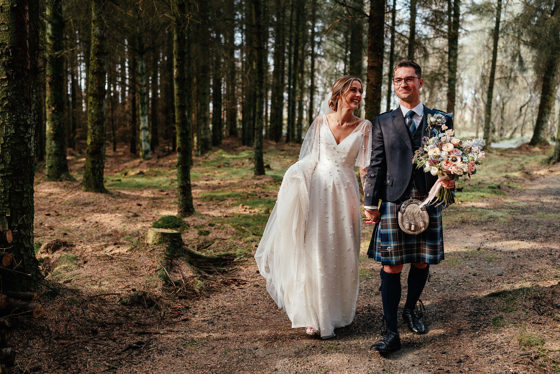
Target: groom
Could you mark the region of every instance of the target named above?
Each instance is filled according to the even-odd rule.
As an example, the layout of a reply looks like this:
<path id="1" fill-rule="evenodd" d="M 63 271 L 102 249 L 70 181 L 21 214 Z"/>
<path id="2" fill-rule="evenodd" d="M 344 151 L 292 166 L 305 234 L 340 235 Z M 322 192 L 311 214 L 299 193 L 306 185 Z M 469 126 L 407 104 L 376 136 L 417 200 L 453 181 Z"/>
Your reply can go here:
<path id="1" fill-rule="evenodd" d="M 401 349 L 401 344 L 398 329 L 398 308 L 401 297 L 401 273 L 404 264 L 411 263 L 407 279 L 408 291 L 402 315 L 409 329 L 416 334 L 426 334 L 426 329 L 419 311 L 416 306 L 428 278 L 430 264 L 437 264 L 444 258 L 441 213 L 441 207 L 428 206 L 430 221 L 428 229 L 417 236 L 405 234 L 398 226 L 397 215 L 400 204 L 410 198 L 424 200 L 437 178 L 414 166 L 412 160 L 415 151 L 421 147 L 423 137 L 428 135 L 426 128 L 428 115 L 439 113 L 424 106 L 420 99 L 420 90 L 423 86 L 422 69 L 416 62 L 403 60 L 395 64 L 393 81 L 396 94 L 400 100 L 399 108 L 376 117 L 372 131 L 372 156 L 365 182 L 365 197 L 364 204 L 366 220 L 376 225 L 367 254 L 383 265 L 380 273 L 383 310 L 386 326 L 382 338 L 370 348 L 385 354 Z M 452 117 L 445 116 L 447 128 L 452 129 Z M 448 188 L 453 188 L 453 181 L 449 180 L 443 185 Z M 378 209 L 379 199 L 381 203 Z"/>

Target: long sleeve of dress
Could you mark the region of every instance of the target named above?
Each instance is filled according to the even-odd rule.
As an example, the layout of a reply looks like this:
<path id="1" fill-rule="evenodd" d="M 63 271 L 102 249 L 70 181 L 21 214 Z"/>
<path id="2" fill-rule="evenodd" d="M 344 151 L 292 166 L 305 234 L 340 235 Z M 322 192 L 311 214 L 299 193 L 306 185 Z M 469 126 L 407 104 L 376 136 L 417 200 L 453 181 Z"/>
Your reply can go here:
<path id="1" fill-rule="evenodd" d="M 314 161 L 318 161 L 319 151 L 319 138 L 320 128 L 324 120 L 324 115 L 316 118 L 310 126 L 305 136 L 301 147 L 299 157 L 299 161 L 306 157 L 311 157 Z"/>
<path id="2" fill-rule="evenodd" d="M 372 139 L 372 123 L 366 119 L 362 125 L 363 140 L 362 147 L 356 159 L 355 165 L 361 169 L 366 169 L 370 164 L 371 159 Z"/>

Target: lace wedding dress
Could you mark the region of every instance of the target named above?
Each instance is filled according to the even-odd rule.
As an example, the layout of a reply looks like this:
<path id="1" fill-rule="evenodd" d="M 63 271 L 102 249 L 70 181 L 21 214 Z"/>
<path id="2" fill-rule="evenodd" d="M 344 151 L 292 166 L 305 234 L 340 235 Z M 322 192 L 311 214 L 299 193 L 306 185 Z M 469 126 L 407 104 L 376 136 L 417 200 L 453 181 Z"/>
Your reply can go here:
<path id="1" fill-rule="evenodd" d="M 365 119 L 338 145 L 327 123 L 326 116 L 321 114 L 313 123 L 306 134 L 298 161 L 287 170 L 280 188 L 276 204 L 270 216 L 255 256 L 260 273 L 266 280 L 267 290 L 279 307 L 285 310 L 292 323 L 292 327 L 312 327 L 320 331 L 321 337 L 334 336 L 334 329 L 350 324 L 354 318 L 359 282 L 359 258 L 361 223 L 359 192 L 354 166 L 364 169 L 369 165 L 371 150 L 371 123 Z"/>

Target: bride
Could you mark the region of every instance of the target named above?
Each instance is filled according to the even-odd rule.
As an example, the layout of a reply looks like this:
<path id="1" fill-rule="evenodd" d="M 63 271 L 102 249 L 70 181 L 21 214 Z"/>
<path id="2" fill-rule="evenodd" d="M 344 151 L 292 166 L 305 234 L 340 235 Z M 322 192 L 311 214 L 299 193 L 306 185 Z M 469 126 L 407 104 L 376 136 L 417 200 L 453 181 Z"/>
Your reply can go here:
<path id="1" fill-rule="evenodd" d="M 270 216 L 255 256 L 260 273 L 266 280 L 267 290 L 279 307 L 284 309 L 291 321 L 293 328 L 305 327 L 309 335 L 320 335 L 324 339 L 334 337 L 334 329 L 351 324 L 354 317 L 359 283 L 359 256 L 361 227 L 359 193 L 354 166 L 359 166 L 362 177 L 370 161 L 371 147 L 371 123 L 354 115 L 362 99 L 363 87 L 360 79 L 347 76 L 338 79 L 333 86 L 329 103 L 332 113 L 319 115 L 313 122 L 305 136 L 298 161 L 287 170 L 280 188 L 276 204 Z"/>

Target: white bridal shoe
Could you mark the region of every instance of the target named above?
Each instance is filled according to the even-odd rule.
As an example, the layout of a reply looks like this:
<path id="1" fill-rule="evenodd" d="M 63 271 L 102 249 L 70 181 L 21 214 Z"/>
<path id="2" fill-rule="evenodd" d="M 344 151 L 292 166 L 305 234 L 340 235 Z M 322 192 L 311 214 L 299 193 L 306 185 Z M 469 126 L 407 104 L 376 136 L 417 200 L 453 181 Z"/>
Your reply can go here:
<path id="1" fill-rule="evenodd" d="M 319 330 L 315 329 L 312 327 L 307 327 L 305 331 L 306 331 L 306 334 L 312 336 L 317 335 L 319 334 Z"/>

